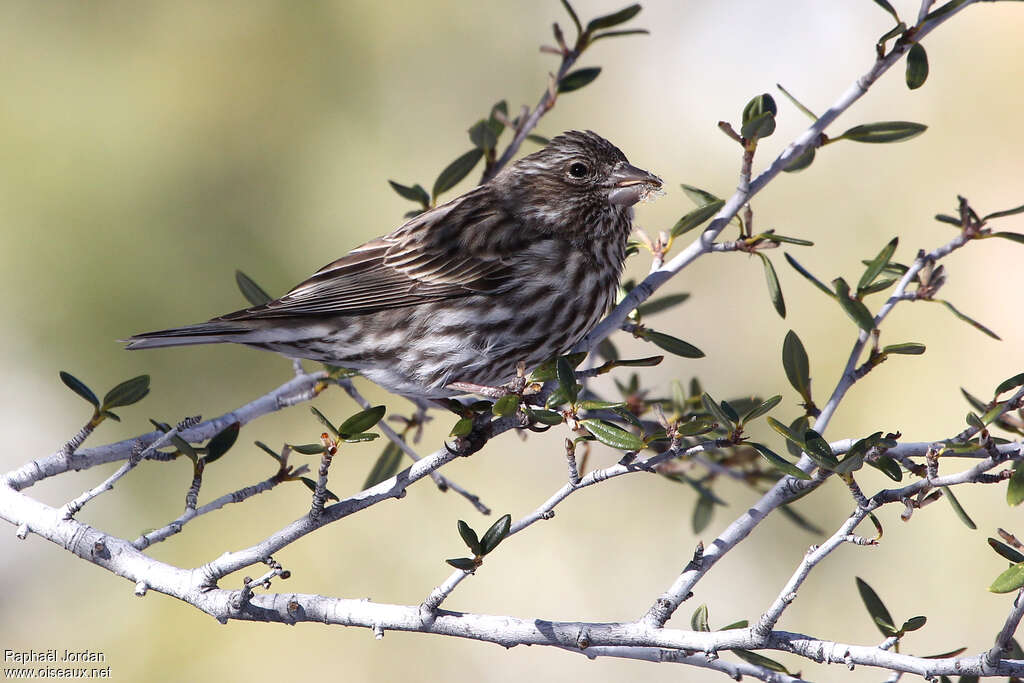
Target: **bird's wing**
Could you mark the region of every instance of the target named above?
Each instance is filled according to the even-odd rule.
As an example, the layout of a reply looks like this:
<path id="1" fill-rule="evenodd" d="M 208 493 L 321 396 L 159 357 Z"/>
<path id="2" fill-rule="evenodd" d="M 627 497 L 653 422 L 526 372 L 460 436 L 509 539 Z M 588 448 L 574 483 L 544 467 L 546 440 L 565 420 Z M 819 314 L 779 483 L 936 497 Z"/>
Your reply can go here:
<path id="1" fill-rule="evenodd" d="M 297 316 L 356 315 L 481 293 L 501 292 L 513 285 L 507 254 L 526 245 L 525 235 L 512 224 L 513 219 L 490 196 L 485 185 L 448 203 L 424 212 L 388 235 L 368 242 L 321 269 L 281 298 L 266 304 L 223 316 L 215 320 L 241 320 Z M 517 244 L 508 244 L 510 234 Z"/>

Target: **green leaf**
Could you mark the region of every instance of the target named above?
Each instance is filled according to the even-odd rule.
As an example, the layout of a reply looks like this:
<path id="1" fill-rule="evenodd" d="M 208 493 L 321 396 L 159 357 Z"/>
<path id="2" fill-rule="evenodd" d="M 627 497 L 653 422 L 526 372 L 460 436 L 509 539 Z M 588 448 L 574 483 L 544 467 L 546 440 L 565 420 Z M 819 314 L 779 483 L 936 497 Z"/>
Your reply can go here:
<path id="1" fill-rule="evenodd" d="M 671 237 L 678 237 L 710 220 L 725 204 L 724 200 L 716 199 L 709 203 L 701 205 L 685 215 L 677 221 L 670 231 Z"/>
<path id="2" fill-rule="evenodd" d="M 402 458 L 402 452 L 398 445 L 389 441 L 371 469 L 362 487 L 364 490 L 372 487 L 392 477 L 398 472 Z"/>
<path id="3" fill-rule="evenodd" d="M 651 367 L 659 365 L 664 359 L 664 355 L 655 355 L 657 356 L 652 356 L 634 359 L 619 359 L 615 361 L 615 367 Z"/>
<path id="4" fill-rule="evenodd" d="M 900 628 L 901 634 L 918 630 L 924 626 L 927 620 L 925 616 L 915 616 L 906 620 Z"/>
<path id="5" fill-rule="evenodd" d="M 808 271 L 787 252 L 783 254 L 787 261 L 796 271 L 807 279 L 818 288 L 832 298 L 836 298 L 835 294 L 829 287 L 819 280 Z"/>
<path id="6" fill-rule="evenodd" d="M 425 208 L 429 206 L 430 202 L 430 197 L 426 191 L 421 185 L 417 184 L 410 187 L 398 183 L 392 180 L 388 180 L 388 182 L 395 192 L 405 199 L 419 203 Z"/>
<path id="7" fill-rule="evenodd" d="M 198 456 L 193 446 L 179 436 L 173 435 L 171 438 L 171 443 L 180 453 L 194 462 L 198 462 Z"/>
<path id="8" fill-rule="evenodd" d="M 549 139 L 540 135 L 534 134 L 528 134 L 526 139 L 542 146 L 546 146 L 550 143 Z"/>
<path id="9" fill-rule="evenodd" d="M 642 34 L 645 35 L 649 35 L 649 31 L 645 29 L 628 29 L 622 30 L 609 31 L 594 35 L 591 39 L 591 43 L 603 38 Z"/>
<path id="10" fill-rule="evenodd" d="M 951 506 L 958 517 L 969 529 L 976 530 L 977 526 L 969 516 L 951 490 L 948 486 L 942 486 L 941 489 L 950 503 Z"/>
<path id="11" fill-rule="evenodd" d="M 573 8 L 567 0 L 561 0 L 562 5 L 570 16 L 575 26 L 578 33 L 582 33 L 583 29 L 577 14 Z"/>
<path id="12" fill-rule="evenodd" d="M 816 148 L 812 146 L 808 146 L 802 153 L 791 160 L 783 170 L 783 171 L 791 173 L 802 171 L 812 164 L 816 155 Z"/>
<path id="13" fill-rule="evenodd" d="M 986 215 L 981 219 L 986 222 L 990 219 L 997 218 L 1024 213 L 1024 205 L 1023 205 L 1010 209 L 994 212 Z"/>
<path id="14" fill-rule="evenodd" d="M 95 395 L 85 384 L 66 371 L 60 371 L 59 376 L 63 383 L 75 393 L 98 409 L 100 405 L 98 398 Z"/>
<path id="15" fill-rule="evenodd" d="M 885 278 L 878 280 L 859 291 L 861 296 L 865 296 L 886 290 L 898 281 L 898 278 Z"/>
<path id="16" fill-rule="evenodd" d="M 376 433 L 357 433 L 355 434 L 348 435 L 343 438 L 344 443 L 356 443 L 372 441 L 380 438 L 380 435 Z"/>
<path id="17" fill-rule="evenodd" d="M 476 564 L 472 558 L 453 558 L 446 560 L 446 563 L 458 569 L 471 573 L 475 570 Z"/>
<path id="18" fill-rule="evenodd" d="M 1009 232 L 993 232 L 989 237 L 993 237 L 1000 238 L 1022 244 L 1024 244 L 1024 234 Z"/>
<path id="19" fill-rule="evenodd" d="M 476 533 L 467 523 L 462 520 L 458 520 L 457 525 L 458 530 L 462 539 L 474 555 L 479 556 L 483 554 L 480 541 Z"/>
<path id="20" fill-rule="evenodd" d="M 719 631 L 723 631 L 737 629 L 746 628 L 750 625 L 748 620 L 740 620 L 727 625 L 720 628 Z"/>
<path id="21" fill-rule="evenodd" d="M 771 465 L 785 474 L 804 480 L 810 480 L 810 475 L 800 469 L 793 464 L 783 458 L 764 445 L 754 442 L 749 442 L 749 445 L 759 452 Z"/>
<path id="22" fill-rule="evenodd" d="M 465 437 L 471 433 L 473 426 L 473 418 L 469 417 L 465 417 L 458 420 L 450 431 L 449 435 L 455 437 Z"/>
<path id="23" fill-rule="evenodd" d="M 597 30 L 608 28 L 627 22 L 635 16 L 641 11 L 641 5 L 637 4 L 633 4 L 629 6 L 610 14 L 605 15 L 595 18 L 588 22 L 586 29 L 586 33 L 591 34 Z"/>
<path id="24" fill-rule="evenodd" d="M 705 530 L 712 520 L 714 504 L 713 500 L 707 497 L 699 496 L 696 501 L 691 520 L 692 528 L 694 534 L 700 534 Z"/>
<path id="25" fill-rule="evenodd" d="M 386 411 L 386 406 L 382 405 L 378 405 L 361 411 L 351 416 L 342 423 L 338 429 L 341 436 L 346 437 L 356 434 L 360 434 L 375 426 L 383 417 Z"/>
<path id="26" fill-rule="evenodd" d="M 317 485 L 317 482 L 308 477 L 299 477 L 299 479 L 310 491 L 315 493 Z M 324 490 L 327 499 L 337 501 L 339 500 L 338 496 L 328 489 Z"/>
<path id="27" fill-rule="evenodd" d="M 840 305 L 850 318 L 864 331 L 869 332 L 874 328 L 874 319 L 867 307 L 860 301 L 850 297 L 848 285 L 843 278 L 836 278 L 833 283 L 837 296 Z"/>
<path id="28" fill-rule="evenodd" d="M 770 230 L 759 235 L 759 236 L 773 243 L 787 243 L 802 246 L 813 246 L 814 242 L 809 240 L 781 235 L 774 232 L 774 230 Z"/>
<path id="29" fill-rule="evenodd" d="M 775 115 L 770 112 L 766 111 L 761 113 L 742 125 L 740 134 L 745 140 L 750 141 L 756 140 L 767 137 L 773 134 L 776 128 Z"/>
<path id="30" fill-rule="evenodd" d="M 442 171 L 434 182 L 432 197 L 435 199 L 441 194 L 452 188 L 468 175 L 483 157 L 483 151 L 478 148 L 474 148 L 460 156 L 452 162 Z"/>
<path id="31" fill-rule="evenodd" d="M 705 190 L 686 184 L 680 184 L 684 193 L 696 206 L 701 207 L 717 201 L 724 201 L 715 195 Z"/>
<path id="32" fill-rule="evenodd" d="M 733 428 L 733 424 L 731 418 L 714 399 L 705 391 L 701 396 L 701 402 L 704 408 L 712 417 L 716 421 L 720 427 L 730 432 Z"/>
<path id="33" fill-rule="evenodd" d="M 713 430 L 712 422 L 705 418 L 695 416 L 687 421 L 677 425 L 677 433 L 681 436 L 693 436 L 706 433 Z"/>
<path id="34" fill-rule="evenodd" d="M 777 106 L 770 94 L 764 93 L 753 98 L 746 104 L 743 110 L 741 122 L 744 126 L 766 113 L 773 116 L 777 114 Z M 743 137 L 748 137 L 744 134 Z"/>
<path id="35" fill-rule="evenodd" d="M 470 140 L 474 146 L 481 150 L 493 150 L 497 144 L 497 135 L 494 129 L 488 120 L 482 119 L 468 129 L 468 133 Z"/>
<path id="36" fill-rule="evenodd" d="M 913 122 L 897 121 L 887 121 L 860 125 L 849 129 L 839 136 L 831 140 L 834 141 L 844 139 L 865 143 L 888 143 L 908 140 L 921 134 L 927 129 L 926 125 Z"/>
<path id="37" fill-rule="evenodd" d="M 684 341 L 672 336 L 652 330 L 648 329 L 643 332 L 643 338 L 653 343 L 660 348 L 681 357 L 694 359 L 704 357 L 705 354 L 698 348 Z"/>
<path id="38" fill-rule="evenodd" d="M 281 458 L 279 454 L 275 452 L 271 449 L 264 443 L 260 441 L 254 441 L 255 445 L 272 457 L 275 460 L 279 463 L 281 462 Z"/>
<path id="39" fill-rule="evenodd" d="M 1005 544 L 994 538 L 989 537 L 987 541 L 994 551 L 1012 563 L 1019 563 L 1024 562 L 1024 555 L 1016 549 Z"/>
<path id="40" fill-rule="evenodd" d="M 963 5 L 966 0 L 950 0 L 950 1 L 939 7 L 928 14 L 924 18 L 920 23 L 923 24 L 945 15 Z"/>
<path id="41" fill-rule="evenodd" d="M 988 590 L 994 593 L 1006 593 L 1015 591 L 1024 586 L 1024 561 L 1013 565 L 1000 574 L 993 582 Z"/>
<path id="42" fill-rule="evenodd" d="M 339 431 L 322 412 L 317 409 L 316 407 L 310 406 L 311 413 L 332 433 L 337 437 L 341 437 L 342 435 Z"/>
<path id="43" fill-rule="evenodd" d="M 772 303 L 776 311 L 782 318 L 786 318 L 786 308 L 785 303 L 776 272 L 769 258 L 760 252 L 756 252 L 761 259 L 763 263 L 767 286 Z"/>
<path id="44" fill-rule="evenodd" d="M 1024 466 L 1018 460 L 1014 465 L 1014 469 L 1013 473 L 1008 481 L 1006 496 L 1007 503 L 1011 506 L 1018 506 L 1024 499 Z"/>
<path id="45" fill-rule="evenodd" d="M 807 429 L 804 434 L 805 451 L 810 458 L 817 464 L 825 469 L 832 470 L 838 465 L 838 461 L 829 445 L 819 433 L 812 429 Z"/>
<path id="46" fill-rule="evenodd" d="M 874 282 L 888 264 L 892 257 L 898 244 L 898 237 L 895 237 L 889 241 L 870 263 L 858 282 L 857 288 L 858 292 L 862 292 L 866 288 Z"/>
<path id="47" fill-rule="evenodd" d="M 568 93 L 579 89 L 589 84 L 597 78 L 601 71 L 601 67 L 585 67 L 568 73 L 559 83 L 558 88 L 558 93 Z"/>
<path id="48" fill-rule="evenodd" d="M 492 413 L 497 416 L 504 417 L 514 414 L 518 409 L 520 401 L 519 396 L 513 394 L 509 394 L 498 399 L 492 406 Z"/>
<path id="49" fill-rule="evenodd" d="M 894 481 L 899 482 L 902 480 L 902 471 L 896 461 L 888 456 L 882 455 L 872 461 L 867 461 L 869 465 L 874 467 L 882 472 L 888 477 Z"/>
<path id="50" fill-rule="evenodd" d="M 856 576 L 856 584 L 862 600 L 870 615 L 873 619 L 884 637 L 889 637 L 896 635 L 894 621 L 889 612 L 875 591 L 864 581 L 860 578 Z"/>
<path id="51" fill-rule="evenodd" d="M 884 346 L 881 350 L 881 353 L 886 354 L 911 355 L 920 355 L 924 353 L 926 349 L 924 344 L 909 342 Z"/>
<path id="52" fill-rule="evenodd" d="M 207 452 L 203 459 L 206 464 L 210 464 L 224 455 L 235 443 L 240 430 L 240 422 L 234 422 L 226 427 L 211 438 L 206 447 Z"/>
<path id="53" fill-rule="evenodd" d="M 794 444 L 799 450 L 795 455 L 796 456 L 805 449 L 805 445 L 801 435 L 806 429 L 806 427 L 797 431 L 785 425 L 774 418 L 769 416 L 766 420 L 770 427 L 780 434 L 790 443 Z"/>
<path id="54" fill-rule="evenodd" d="M 953 225 L 959 228 L 962 228 L 962 222 L 959 218 L 952 216 L 944 214 L 937 214 L 933 217 L 936 221 L 945 223 Z"/>
<path id="55" fill-rule="evenodd" d="M 101 410 L 108 410 L 113 408 L 132 405 L 140 400 L 149 393 L 150 375 L 141 375 L 120 383 L 108 392 L 103 399 Z"/>
<path id="56" fill-rule="evenodd" d="M 780 84 L 777 83 L 776 86 L 789 100 L 795 107 L 806 115 L 813 121 L 817 120 L 818 116 L 808 108 L 800 102 Z"/>
<path id="57" fill-rule="evenodd" d="M 557 379 L 557 371 L 556 366 L 559 357 L 554 357 L 540 364 L 530 375 L 530 380 L 534 382 L 544 382 Z M 564 357 L 573 369 L 577 368 L 586 357 L 587 352 L 580 352 L 571 354 Z"/>
<path id="58" fill-rule="evenodd" d="M 304 444 L 300 445 L 290 445 L 291 450 L 304 455 L 319 455 L 325 452 L 323 444 Z"/>
<path id="59" fill-rule="evenodd" d="M 929 68 L 927 56 L 925 49 L 919 43 L 915 43 L 910 49 L 907 55 L 906 72 L 906 82 L 909 89 L 913 90 L 922 86 L 926 80 L 929 72 Z"/>
<path id="60" fill-rule="evenodd" d="M 930 300 L 942 304 L 959 319 L 967 323 L 994 339 L 1001 341 L 1001 338 L 993 331 L 960 311 L 949 302 L 945 300 L 936 299 Z"/>
<path id="61" fill-rule="evenodd" d="M 886 0 L 874 0 L 875 3 L 881 7 L 890 14 L 897 23 L 901 22 L 896 11 L 890 3 Z"/>
<path id="62" fill-rule="evenodd" d="M 766 414 L 781 402 L 783 396 L 779 395 L 775 395 L 762 403 L 747 413 L 740 422 L 740 424 L 746 424 L 759 417 Z"/>
<path id="63" fill-rule="evenodd" d="M 481 540 L 480 544 L 482 549 L 482 554 L 485 555 L 493 551 L 509 533 L 511 524 L 511 518 L 509 514 L 505 514 L 496 521 L 491 526 L 485 533 Z"/>
<path id="64" fill-rule="evenodd" d="M 669 309 L 690 299 L 690 293 L 678 293 L 661 297 L 657 299 L 651 300 L 638 306 L 636 310 L 641 317 L 655 314 Z"/>
<path id="65" fill-rule="evenodd" d="M 697 632 L 709 632 L 710 628 L 708 622 L 708 609 L 706 604 L 702 604 L 693 613 L 690 620 L 691 630 Z"/>
<path id="66" fill-rule="evenodd" d="M 273 300 L 271 296 L 243 272 L 236 269 L 235 274 L 236 283 L 244 298 L 254 306 L 259 306 L 267 303 Z"/>
<path id="67" fill-rule="evenodd" d="M 645 445 L 642 439 L 618 426 L 595 418 L 589 418 L 579 421 L 581 425 L 600 442 L 613 448 L 625 451 L 637 451 L 643 449 Z"/>
<path id="68" fill-rule="evenodd" d="M 801 396 L 805 402 L 811 402 L 811 380 L 809 374 L 809 358 L 802 343 L 795 331 L 789 330 L 785 336 L 782 353 L 782 362 L 787 378 L 791 385 Z"/>
<path id="69" fill-rule="evenodd" d="M 527 415 L 535 422 L 546 425 L 554 425 L 561 424 L 563 420 L 562 414 L 554 411 L 532 408 L 524 406 Z"/>
<path id="70" fill-rule="evenodd" d="M 556 371 L 560 389 L 563 391 L 569 403 L 575 403 L 577 399 L 579 388 L 574 371 L 565 357 L 559 357 L 556 362 Z"/>
<path id="71" fill-rule="evenodd" d="M 784 665 L 774 660 L 760 654 L 756 652 L 744 649 L 737 648 L 732 650 L 739 658 L 755 666 L 789 675 L 789 672 Z"/>

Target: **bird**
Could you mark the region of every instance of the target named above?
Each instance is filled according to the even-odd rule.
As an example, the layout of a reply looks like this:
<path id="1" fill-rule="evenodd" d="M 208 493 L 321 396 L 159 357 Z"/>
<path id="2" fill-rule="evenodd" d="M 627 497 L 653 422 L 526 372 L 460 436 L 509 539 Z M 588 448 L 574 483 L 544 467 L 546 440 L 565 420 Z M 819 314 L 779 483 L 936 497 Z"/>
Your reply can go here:
<path id="1" fill-rule="evenodd" d="M 515 379 L 519 368 L 530 369 L 573 348 L 611 309 L 626 254 L 635 203 L 661 191 L 662 179 L 630 164 L 621 149 L 590 130 L 564 132 L 542 148 L 505 167 L 487 182 L 450 201 L 420 213 L 390 233 L 362 244 L 319 270 L 278 299 L 187 326 L 133 335 L 124 341 L 130 349 L 230 342 L 355 370 L 388 391 L 416 400 L 464 396 L 466 386 L 500 387 Z"/>

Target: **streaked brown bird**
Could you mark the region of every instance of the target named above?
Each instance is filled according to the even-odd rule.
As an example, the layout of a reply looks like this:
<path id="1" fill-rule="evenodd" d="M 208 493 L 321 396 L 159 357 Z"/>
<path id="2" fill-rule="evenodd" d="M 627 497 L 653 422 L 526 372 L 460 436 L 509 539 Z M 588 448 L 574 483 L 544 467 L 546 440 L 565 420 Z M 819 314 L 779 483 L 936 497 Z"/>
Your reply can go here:
<path id="1" fill-rule="evenodd" d="M 631 165 L 619 149 L 593 132 L 570 131 L 553 139 L 546 147 L 511 164 L 486 183 L 449 202 L 422 213 L 390 233 L 358 247 L 324 267 L 279 299 L 189 326 L 135 335 L 128 340 L 127 349 L 232 342 L 354 369 L 387 390 L 414 398 L 436 398 L 467 393 L 449 386 L 456 383 L 497 387 L 513 379 L 520 361 L 529 369 L 557 354 L 566 353 L 593 328 L 610 308 L 624 261 L 634 204 L 662 186 L 659 177 Z"/>

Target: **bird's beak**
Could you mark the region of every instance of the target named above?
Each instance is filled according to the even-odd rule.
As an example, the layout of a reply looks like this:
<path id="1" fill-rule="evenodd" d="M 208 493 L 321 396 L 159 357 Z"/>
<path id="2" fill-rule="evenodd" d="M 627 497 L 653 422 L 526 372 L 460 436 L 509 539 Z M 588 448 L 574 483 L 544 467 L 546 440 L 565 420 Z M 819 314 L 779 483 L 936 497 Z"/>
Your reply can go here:
<path id="1" fill-rule="evenodd" d="M 621 162 L 613 171 L 609 178 L 611 189 L 608 196 L 608 200 L 611 204 L 625 207 L 632 206 L 652 192 L 658 190 L 662 187 L 662 180 L 658 177 L 647 171 L 635 167 L 625 162 Z"/>

